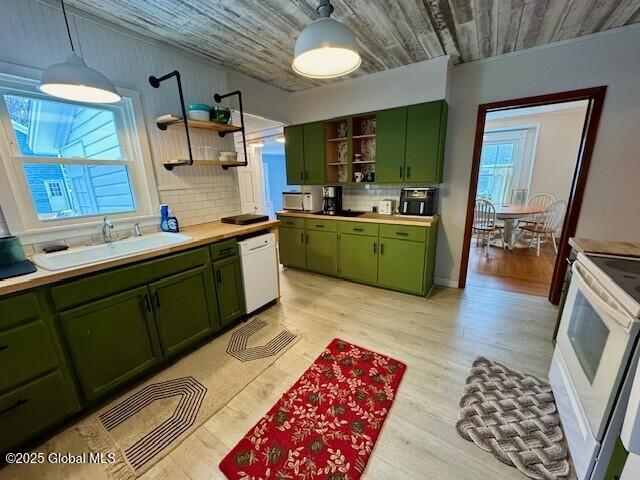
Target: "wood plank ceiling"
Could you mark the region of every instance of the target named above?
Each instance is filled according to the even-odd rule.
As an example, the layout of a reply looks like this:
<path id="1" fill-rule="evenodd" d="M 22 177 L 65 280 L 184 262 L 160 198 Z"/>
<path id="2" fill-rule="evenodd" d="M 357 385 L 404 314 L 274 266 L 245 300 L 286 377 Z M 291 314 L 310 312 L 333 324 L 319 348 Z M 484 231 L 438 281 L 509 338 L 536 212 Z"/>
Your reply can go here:
<path id="1" fill-rule="evenodd" d="M 363 64 L 354 77 L 450 54 L 454 63 L 466 62 L 589 34 L 633 23 L 640 22 L 640 0 L 333 0 L 335 18 L 349 26 L 356 34 L 362 48 Z M 293 46 L 300 31 L 316 18 L 317 0 L 66 0 L 70 5 L 140 33 L 204 55 L 225 66 L 287 90 L 293 91 L 324 84 L 331 80 L 319 81 L 303 78 L 293 72 L 291 66 Z"/>

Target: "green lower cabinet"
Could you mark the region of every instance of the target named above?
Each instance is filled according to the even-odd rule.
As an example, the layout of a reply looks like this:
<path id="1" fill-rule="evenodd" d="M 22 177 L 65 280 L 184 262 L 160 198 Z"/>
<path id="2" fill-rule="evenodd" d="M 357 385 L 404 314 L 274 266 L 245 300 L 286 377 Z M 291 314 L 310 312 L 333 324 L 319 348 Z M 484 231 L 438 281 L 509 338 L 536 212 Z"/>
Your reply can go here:
<path id="1" fill-rule="evenodd" d="M 121 385 L 145 373 L 161 362 L 162 355 L 156 332 L 156 329 L 148 287 L 141 287 L 88 304 L 60 314 L 59 319 L 85 399 L 91 401 L 114 390 Z"/>
<path id="2" fill-rule="evenodd" d="M 221 324 L 225 326 L 239 318 L 245 314 L 242 274 L 238 257 L 232 257 L 227 259 L 216 261 L 213 265 L 213 270 L 216 287 L 215 287 Z"/>
<path id="3" fill-rule="evenodd" d="M 182 352 L 211 334 L 215 330 L 220 329 L 212 271 L 209 264 L 189 271 L 174 275 L 149 285 L 154 311 L 161 346 L 165 356 L 170 357 Z"/>
<path id="4" fill-rule="evenodd" d="M 283 265 L 298 268 L 306 268 L 306 254 L 305 233 L 303 229 L 284 227 L 279 227 L 279 253 L 280 261 Z"/>
<path id="5" fill-rule="evenodd" d="M 394 239 L 380 238 L 380 250 L 378 266 L 378 284 L 383 287 L 418 294 L 424 294 L 424 268 L 426 248 L 425 243 Z"/>
<path id="6" fill-rule="evenodd" d="M 354 234 L 341 234 L 339 240 L 339 273 L 341 277 L 351 280 L 373 284 L 377 284 L 378 276 L 378 237 L 370 237 Z"/>
<path id="7" fill-rule="evenodd" d="M 338 275 L 338 246 L 337 233 L 333 232 L 305 230 L 306 240 L 306 251 L 307 269 L 316 272 L 331 275 Z"/>
<path id="8" fill-rule="evenodd" d="M 54 425 L 59 423 L 77 410 L 77 401 L 68 391 L 63 376 L 59 370 L 55 370 L 47 375 L 0 396 L 0 452 L 4 452 L 21 444 L 31 437 Z"/>

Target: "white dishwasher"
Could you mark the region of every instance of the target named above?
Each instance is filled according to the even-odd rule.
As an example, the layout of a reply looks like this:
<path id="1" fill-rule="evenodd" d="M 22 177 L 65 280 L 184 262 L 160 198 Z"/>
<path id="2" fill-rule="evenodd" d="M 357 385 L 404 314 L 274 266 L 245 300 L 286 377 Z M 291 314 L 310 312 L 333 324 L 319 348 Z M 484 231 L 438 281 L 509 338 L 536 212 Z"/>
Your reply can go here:
<path id="1" fill-rule="evenodd" d="M 242 268 L 246 313 L 249 314 L 277 298 L 278 294 L 278 279 L 276 249 L 276 239 L 274 233 L 268 233 L 238 242 Z"/>

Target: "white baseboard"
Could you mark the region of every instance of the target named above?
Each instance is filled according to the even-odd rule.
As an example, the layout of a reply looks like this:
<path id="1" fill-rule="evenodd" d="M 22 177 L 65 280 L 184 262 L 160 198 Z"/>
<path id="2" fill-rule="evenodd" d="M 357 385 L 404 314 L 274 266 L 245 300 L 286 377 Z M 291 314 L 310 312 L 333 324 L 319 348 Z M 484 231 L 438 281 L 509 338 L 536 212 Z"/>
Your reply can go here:
<path id="1" fill-rule="evenodd" d="M 458 280 L 456 279 L 452 279 L 440 277 L 434 277 L 434 283 L 440 286 L 450 287 L 451 288 L 458 288 Z"/>

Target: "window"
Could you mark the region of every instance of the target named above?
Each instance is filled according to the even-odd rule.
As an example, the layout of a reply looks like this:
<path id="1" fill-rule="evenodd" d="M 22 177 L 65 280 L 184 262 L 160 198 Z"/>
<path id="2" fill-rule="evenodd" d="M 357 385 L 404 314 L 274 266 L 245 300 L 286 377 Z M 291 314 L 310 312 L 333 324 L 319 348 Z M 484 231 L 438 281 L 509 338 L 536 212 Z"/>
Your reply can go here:
<path id="1" fill-rule="evenodd" d="M 531 168 L 533 164 L 533 145 L 534 129 L 524 129 L 520 130 L 485 132 L 482 149 L 477 191 L 477 195 L 490 201 L 496 205 L 501 205 L 509 202 L 512 189 L 519 188 L 524 188 L 528 189 L 531 175 Z"/>
<path id="2" fill-rule="evenodd" d="M 9 144 L 9 149 L 3 157 L 23 225 L 22 231 L 56 225 L 76 225 L 96 220 L 95 216 L 134 217 L 153 213 L 149 186 L 138 133 L 133 99 L 125 96 L 120 103 L 107 105 L 83 104 L 49 97 L 37 91 L 35 82 L 26 80 L 19 82 L 13 77 L 0 75 L 0 115 Z"/>

